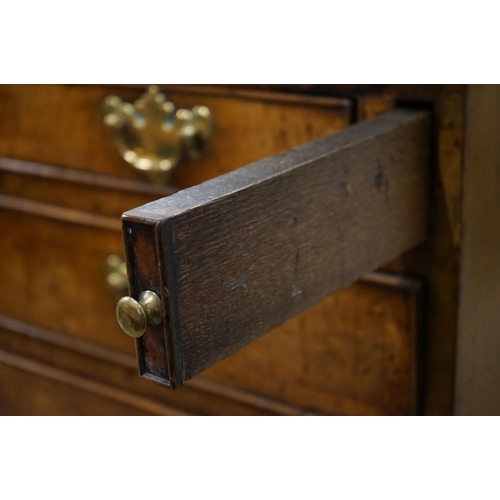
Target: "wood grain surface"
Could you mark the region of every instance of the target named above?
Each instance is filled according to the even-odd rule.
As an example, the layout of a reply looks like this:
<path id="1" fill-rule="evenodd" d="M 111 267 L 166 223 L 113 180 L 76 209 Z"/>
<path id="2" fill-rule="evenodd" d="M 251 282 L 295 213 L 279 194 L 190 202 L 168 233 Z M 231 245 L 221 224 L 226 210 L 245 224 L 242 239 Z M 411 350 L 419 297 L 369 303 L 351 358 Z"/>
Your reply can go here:
<path id="1" fill-rule="evenodd" d="M 463 220 L 463 237 L 462 241 L 457 363 L 455 415 L 500 415 L 500 197 L 500 85 L 470 85 L 467 90 L 466 125 Z"/>
<path id="2" fill-rule="evenodd" d="M 136 354 L 122 352 L 79 338 L 0 315 L 0 414 L 102 414 L 113 415 L 142 413 L 168 415 L 190 413 L 201 415 L 292 415 L 315 414 L 348 415 L 408 415 L 417 412 L 416 376 L 418 367 L 417 347 L 421 334 L 419 327 L 422 317 L 420 280 L 386 273 L 374 273 L 289 321 L 213 367 L 204 374 L 189 381 L 179 390 L 170 391 L 137 376 Z"/>
<path id="3" fill-rule="evenodd" d="M 299 415 L 312 412 L 267 397 L 214 381 L 200 378 L 191 381 L 180 391 L 170 392 L 137 376 L 137 364 L 134 354 L 126 354 L 57 332 L 45 329 L 0 315 L 0 415 L 51 415 L 55 414 L 134 415 L 146 414 L 167 415 L 196 414 L 201 415 Z"/>
<path id="4" fill-rule="evenodd" d="M 402 255 L 383 267 L 394 272 L 405 273 L 421 276 L 427 282 L 427 302 L 424 327 L 422 331 L 424 377 L 422 386 L 423 400 L 423 413 L 433 415 L 449 415 L 453 413 L 455 379 L 456 347 L 459 308 L 461 236 L 463 228 L 462 219 L 462 199 L 464 192 L 463 177 L 464 163 L 463 152 L 465 136 L 464 121 L 465 117 L 466 85 L 389 85 L 382 91 L 362 95 L 358 100 L 358 114 L 361 119 L 369 118 L 394 106 L 398 101 L 423 103 L 433 109 L 433 129 L 432 133 L 433 153 L 430 184 L 432 205 L 428 238 L 426 244 Z"/>
<path id="5" fill-rule="evenodd" d="M 145 180 L 144 175 L 127 164 L 116 150 L 109 132 L 103 123 L 101 108 L 104 99 L 113 93 L 127 102 L 135 102 L 148 86 L 124 87 L 108 85 L 0 85 L 0 156 L 9 157 L 52 165 L 140 180 Z M 215 120 L 216 131 L 208 149 L 200 161 L 184 161 L 174 175 L 173 185 L 184 188 L 191 186 L 260 159 L 333 132 L 349 124 L 352 112 L 350 100 L 332 97 L 320 99 L 305 95 L 292 95 L 258 91 L 239 95 L 227 90 L 214 95 L 204 86 L 194 92 L 189 87 L 168 89 L 168 97 L 178 107 L 191 108 L 199 104 L 210 107 Z"/>
<path id="6" fill-rule="evenodd" d="M 46 205 L 80 211 L 90 214 L 109 216 L 119 220 L 123 211 L 173 193 L 178 190 L 171 187 L 105 175 L 8 158 L 0 157 L 0 193 L 19 199 L 36 201 Z"/>
<path id="7" fill-rule="evenodd" d="M 101 122 L 100 103 L 107 94 L 116 93 L 129 100 L 136 99 L 145 88 L 127 89 L 106 86 L 0 86 L 0 148 L 2 153 L 18 158 L 0 158 L 0 224 L 5 236 L 0 242 L 3 257 L 3 290 L 0 294 L 0 312 L 6 315 L 8 323 L 24 321 L 23 333 L 46 329 L 64 343 L 68 350 L 53 352 L 42 362 L 25 363 L 18 357 L 3 356 L 5 376 L 0 377 L 9 386 L 15 372 L 16 387 L 24 385 L 39 389 L 25 393 L 24 401 L 15 402 L 19 391 L 6 389 L 3 410 L 31 414 L 44 414 L 54 412 L 124 414 L 132 410 L 111 404 L 102 409 L 97 398 L 88 398 L 78 389 L 79 379 L 70 377 L 92 363 L 91 353 L 103 348 L 112 349 L 111 359 L 129 353 L 129 372 L 121 374 L 120 390 L 132 391 L 136 368 L 133 362 L 134 344 L 117 326 L 114 311 L 116 296 L 106 285 L 103 263 L 108 253 L 122 253 L 119 216 L 125 210 L 172 193 L 175 189 L 145 183 L 115 152 L 109 136 Z M 261 92 L 235 94 L 231 91 L 204 94 L 204 89 L 175 89 L 169 95 L 177 104 L 188 107 L 201 102 L 208 102 L 217 115 L 217 131 L 214 144 L 203 161 L 183 164 L 177 178 L 179 185 L 189 186 L 249 162 L 334 131 L 348 124 L 351 117 L 351 105 L 348 99 L 318 98 Z M 189 382 L 197 388 L 177 393 L 172 405 L 199 414 L 302 414 L 302 410 L 228 385 L 223 376 L 220 384 L 204 379 Z M 85 359 L 75 359 L 58 371 L 49 369 L 58 366 L 58 360 L 66 359 L 83 342 L 90 342 Z M 103 376 L 101 382 L 112 387 L 105 397 L 110 400 L 119 378 L 110 381 L 109 359 L 97 369 Z M 19 356 L 31 359 L 44 350 L 35 342 L 32 349 L 23 348 Z M 62 398 L 58 397 L 60 382 L 68 386 Z M 159 402 L 167 397 L 161 388 L 156 388 Z M 38 384 L 35 374 L 48 379 Z M 43 160 L 60 166 L 47 165 Z"/>
<path id="8" fill-rule="evenodd" d="M 95 216 L 86 218 L 89 214 L 77 212 L 83 220 L 63 220 L 65 212 L 60 209 L 49 218 L 43 216 L 47 206 L 42 205 L 37 213 L 25 213 L 18 209 L 26 208 L 26 200 L 16 201 L 23 206 L 18 207 L 9 200 L 9 206 L 1 206 L 4 199 L 0 194 L 0 230 L 8 233 L 9 237 L 0 240 L 0 249 L 5 258 L 0 263 L 0 271 L 4 285 L 0 294 L 0 313 L 11 317 L 73 336 L 132 353 L 134 348 L 116 323 L 115 311 L 117 296 L 107 284 L 105 264 L 109 254 L 122 254 L 122 243 L 118 220 L 107 218 L 118 227 L 100 227 L 95 224 Z"/>
<path id="9" fill-rule="evenodd" d="M 403 252 L 423 242 L 427 234 L 428 173 L 430 146 L 430 114 L 422 111 L 396 110 L 383 116 L 310 143 L 124 214 L 124 232 L 132 292 L 137 295 L 148 286 L 162 296 L 165 314 L 163 328 L 154 328 L 138 341 L 141 373 L 174 388 L 235 352 L 262 335 Z M 139 274 L 141 266 L 149 274 L 144 281 Z M 157 345 L 164 345 L 165 355 L 158 355 Z M 147 355 L 153 351 L 156 355 L 153 364 Z"/>
<path id="10" fill-rule="evenodd" d="M 418 383 L 421 366 L 419 356 L 422 333 L 422 302 L 423 288 L 421 280 L 378 272 L 364 277 L 358 282 L 330 296 L 325 300 L 263 336 L 187 383 L 186 386 L 203 377 L 261 394 L 322 414 L 337 415 L 411 415 L 420 412 Z"/>

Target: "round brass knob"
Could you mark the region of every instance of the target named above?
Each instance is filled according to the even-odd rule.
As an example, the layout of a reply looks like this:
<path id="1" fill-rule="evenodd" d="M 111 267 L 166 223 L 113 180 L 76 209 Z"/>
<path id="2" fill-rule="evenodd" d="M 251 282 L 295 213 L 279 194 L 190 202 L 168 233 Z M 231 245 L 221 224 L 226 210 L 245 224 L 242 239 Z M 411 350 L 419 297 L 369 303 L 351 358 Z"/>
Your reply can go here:
<path id="1" fill-rule="evenodd" d="M 157 294 L 151 291 L 145 291 L 140 296 L 138 301 L 130 297 L 124 297 L 119 300 L 116 310 L 117 319 L 120 326 L 125 332 L 132 337 L 137 338 L 141 337 L 145 332 L 148 324 L 157 325 L 162 322 L 162 318 L 161 301 Z"/>

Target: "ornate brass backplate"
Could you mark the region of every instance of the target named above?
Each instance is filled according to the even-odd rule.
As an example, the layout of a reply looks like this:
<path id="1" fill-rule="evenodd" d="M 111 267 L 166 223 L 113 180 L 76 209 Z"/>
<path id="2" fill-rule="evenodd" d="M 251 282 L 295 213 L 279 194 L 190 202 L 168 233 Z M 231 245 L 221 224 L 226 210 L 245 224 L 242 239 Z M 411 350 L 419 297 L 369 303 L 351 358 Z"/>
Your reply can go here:
<path id="1" fill-rule="evenodd" d="M 126 103 L 116 96 L 109 96 L 104 101 L 102 110 L 105 124 L 112 132 L 115 144 L 124 159 L 135 168 L 145 172 L 150 180 L 163 184 L 168 183 L 173 170 L 183 158 L 198 159 L 213 134 L 213 119 L 210 110 L 205 106 L 196 106 L 191 109 L 177 109 L 156 86 L 151 86 L 134 104 Z"/>

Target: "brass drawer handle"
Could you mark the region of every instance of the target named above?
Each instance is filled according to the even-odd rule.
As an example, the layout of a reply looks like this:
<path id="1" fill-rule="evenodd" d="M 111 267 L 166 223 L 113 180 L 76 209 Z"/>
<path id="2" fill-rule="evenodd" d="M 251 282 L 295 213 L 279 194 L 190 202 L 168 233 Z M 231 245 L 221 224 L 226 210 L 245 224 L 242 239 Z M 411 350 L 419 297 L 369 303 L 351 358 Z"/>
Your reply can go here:
<path id="1" fill-rule="evenodd" d="M 125 160 L 135 168 L 145 172 L 149 179 L 157 183 L 164 184 L 168 183 L 172 172 L 183 158 L 198 159 L 212 136 L 213 132 L 213 119 L 210 110 L 205 106 L 196 106 L 191 109 L 177 109 L 156 86 L 151 86 L 134 104 L 126 103 L 116 96 L 109 96 L 104 100 L 102 110 L 105 124 L 112 133 L 115 145 Z"/>
<path id="2" fill-rule="evenodd" d="M 123 258 L 115 254 L 111 254 L 106 259 L 104 269 L 107 284 L 117 296 L 121 297 L 123 294 L 128 293 L 128 280 L 127 276 L 126 265 Z"/>

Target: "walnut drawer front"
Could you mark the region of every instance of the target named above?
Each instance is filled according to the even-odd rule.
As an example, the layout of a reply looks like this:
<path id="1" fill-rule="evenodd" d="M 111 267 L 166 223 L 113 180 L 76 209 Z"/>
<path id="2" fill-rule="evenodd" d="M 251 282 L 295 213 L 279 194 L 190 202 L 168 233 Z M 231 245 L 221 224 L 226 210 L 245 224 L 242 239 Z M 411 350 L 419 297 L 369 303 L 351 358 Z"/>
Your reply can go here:
<path id="1" fill-rule="evenodd" d="M 105 182 L 113 182 L 108 178 L 91 176 L 88 181 L 101 181 L 101 186 L 71 182 L 65 179 L 65 169 L 36 165 L 0 158 L 0 173 L 2 181 L 2 192 L 0 196 L 0 227 L 5 237 L 1 239 L 0 248 L 5 258 L 0 265 L 4 286 L 0 298 L 0 314 L 72 336 L 133 353 L 133 348 L 117 329 L 114 312 L 116 296 L 106 283 L 105 261 L 109 255 L 123 253 L 119 213 L 125 206 L 133 206 L 137 200 L 149 201 L 155 194 L 148 194 L 149 186 L 136 185 L 134 192 L 103 186 Z M 39 177 L 33 173 L 37 171 L 50 174 L 53 178 Z M 153 188 L 153 193 L 161 191 Z"/>
<path id="2" fill-rule="evenodd" d="M 338 130 L 349 124 L 352 112 L 351 102 L 345 99 L 319 98 L 260 92 L 242 92 L 201 87 L 166 86 L 167 97 L 178 107 L 190 108 L 196 105 L 204 105 L 210 108 L 214 117 L 216 130 L 212 142 L 201 160 L 183 163 L 173 178 L 173 184 L 181 188 L 197 184 L 252 162 Z M 144 173 L 136 171 L 124 161 L 114 147 L 111 136 L 103 123 L 101 109 L 104 99 L 112 93 L 127 102 L 134 102 L 144 92 L 144 87 L 76 85 L 2 85 L 0 91 L 0 156 L 9 157 L 141 180 Z"/>

